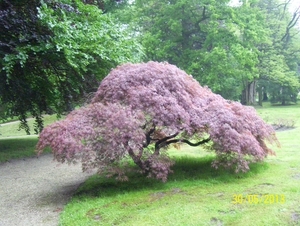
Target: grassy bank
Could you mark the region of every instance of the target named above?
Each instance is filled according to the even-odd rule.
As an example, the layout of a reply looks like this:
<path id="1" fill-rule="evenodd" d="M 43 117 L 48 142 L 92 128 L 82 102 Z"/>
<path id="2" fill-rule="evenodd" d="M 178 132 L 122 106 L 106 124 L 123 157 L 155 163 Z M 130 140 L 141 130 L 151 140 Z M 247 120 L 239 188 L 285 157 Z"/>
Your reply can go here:
<path id="1" fill-rule="evenodd" d="M 0 139 L 6 139 L 12 137 L 16 137 L 27 136 L 26 132 L 23 130 L 19 130 L 19 125 L 20 125 L 19 121 L 11 121 L 13 122 L 4 123 L 0 125 Z M 56 115 L 47 115 L 45 116 L 44 117 L 44 125 L 46 126 L 52 123 L 57 120 Z M 28 124 L 30 128 L 32 136 L 34 133 L 34 125 L 35 121 L 33 118 L 29 118 L 28 120 Z"/>
<path id="2" fill-rule="evenodd" d="M 214 155 L 204 153 L 200 148 L 184 147 L 176 155 L 176 163 L 167 183 L 163 183 L 136 175 L 132 175 L 129 182 L 117 182 L 113 180 L 96 176 L 91 177 L 79 190 L 61 214 L 60 225 L 129 225 L 170 225 L 174 226 L 209 225 L 300 225 L 300 145 L 298 141 L 300 132 L 300 109 L 299 105 L 285 107 L 266 107 L 258 109 L 259 114 L 266 120 L 271 123 L 280 118 L 287 118 L 295 121 L 295 129 L 278 132 L 277 136 L 281 142 L 282 148 L 275 148 L 277 155 L 267 158 L 265 162 L 251 165 L 251 170 L 245 174 L 233 174 L 229 172 L 220 170 L 213 170 L 210 165 Z"/>
<path id="3" fill-rule="evenodd" d="M 38 139 L 38 135 L 27 135 L 24 130 L 18 130 L 19 126 L 18 120 L 13 122 L 5 123 L 0 126 L 0 163 L 3 162 L 9 161 L 12 159 L 17 159 L 35 156 L 37 154 L 34 152 Z M 57 120 L 55 114 L 50 116 L 45 116 L 45 126 Z M 33 133 L 34 119 L 28 119 L 28 123 Z M 49 149 L 44 152 L 50 152 Z"/>
<path id="4" fill-rule="evenodd" d="M 36 137 L 21 137 L 19 138 L 15 138 L 1 139 L 0 142 L 0 163 L 8 161 L 12 159 L 16 159 L 30 157 L 36 154 L 34 153 L 36 143 L 37 143 L 38 138 Z"/>

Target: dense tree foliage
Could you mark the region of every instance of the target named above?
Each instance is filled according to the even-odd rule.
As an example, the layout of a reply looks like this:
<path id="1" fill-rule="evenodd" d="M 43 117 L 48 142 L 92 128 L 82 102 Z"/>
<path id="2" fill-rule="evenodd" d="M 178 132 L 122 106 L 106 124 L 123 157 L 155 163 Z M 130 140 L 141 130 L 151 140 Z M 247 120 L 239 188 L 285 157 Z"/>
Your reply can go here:
<path id="1" fill-rule="evenodd" d="M 0 7 L 0 104 L 8 116 L 18 116 L 24 129 L 29 132 L 26 120 L 28 113 L 36 118 L 36 132 L 42 129 L 42 113 L 54 111 L 58 113 L 72 109 L 72 103 L 82 97 L 82 94 L 97 90 L 98 82 L 114 67 L 121 62 L 137 61 L 139 57 L 139 47 L 133 39 L 129 37 L 125 28 L 115 23 L 108 14 L 102 14 L 116 5 L 117 1 L 73 1 L 69 0 L 61 1 L 14 1 L 1 0 Z"/>
<path id="2" fill-rule="evenodd" d="M 173 163 L 166 153 L 166 146 L 175 143 L 184 143 L 194 146 L 204 144 L 207 149 L 215 151 L 217 157 L 213 164 L 215 168 L 222 166 L 229 168 L 234 168 L 236 172 L 249 170 L 249 162 L 261 161 L 269 154 L 275 153 L 266 146 L 266 141 L 277 142 L 274 130 L 260 119 L 252 107 L 246 107 L 237 102 L 227 101 L 219 95 L 213 93 L 207 87 L 203 87 L 191 76 L 174 66 L 167 63 L 148 62 L 141 64 L 126 64 L 116 68 L 103 80 L 90 104 L 69 114 L 66 119 L 55 123 L 47 127 L 42 131 L 37 148 L 40 152 L 47 146 L 51 147 L 56 160 L 62 162 L 81 161 L 84 171 L 96 167 L 100 173 L 110 176 L 115 175 L 120 179 L 127 179 L 125 166 L 130 158 L 139 167 L 141 172 L 148 176 L 166 181 Z"/>
<path id="3" fill-rule="evenodd" d="M 265 28 L 268 32 L 269 36 L 269 42 L 263 45 L 259 45 L 260 52 L 259 59 L 259 63 L 258 67 L 260 76 L 258 83 L 259 98 L 260 104 L 263 99 L 265 93 L 267 93 L 270 101 L 275 103 L 278 102 L 282 104 L 285 104 L 289 102 L 296 102 L 297 93 L 299 92 L 300 85 L 299 81 L 300 49 L 300 44 L 299 27 L 296 25 L 299 23 L 300 13 L 300 4 L 292 13 L 288 10 L 290 1 L 281 2 L 276 0 L 262 0 L 257 3 L 257 6 L 266 14 L 265 23 Z"/>
<path id="4" fill-rule="evenodd" d="M 239 99 L 245 83 L 257 76 L 257 51 L 255 44 L 264 41 L 264 36 L 263 27 L 258 19 L 260 15 L 256 11 L 245 5 L 238 8 L 230 7 L 227 0 L 219 1 L 181 1 L 175 0 L 168 3 L 164 2 L 137 0 L 136 6 L 139 10 L 141 19 L 139 22 L 142 28 L 142 42 L 145 47 L 148 58 L 160 61 L 167 61 L 177 65 L 192 74 L 200 83 L 208 85 L 217 93 L 221 94 L 226 98 L 235 99 Z"/>
<path id="5" fill-rule="evenodd" d="M 260 93 L 264 91 L 270 93 L 285 93 L 285 90 L 299 90 L 299 79 L 296 75 L 298 68 L 300 47 L 297 43 L 300 36 L 297 29 L 295 29 L 299 16 L 298 10 L 292 15 L 288 9 L 289 0 L 284 3 L 277 0 L 241 1 L 241 5 L 231 5 L 229 0 L 215 1 L 202 0 L 198 1 L 176 0 L 169 1 L 141 0 L 136 0 L 134 6 L 136 20 L 130 19 L 135 22 L 134 27 L 141 36 L 141 41 L 145 49 L 147 60 L 167 61 L 176 65 L 190 73 L 202 84 L 208 85 L 213 91 L 220 94 L 224 97 L 235 100 L 239 99 L 244 104 L 254 104 L 256 100 L 256 89 L 259 88 Z M 269 85 L 268 92 L 265 84 Z"/>

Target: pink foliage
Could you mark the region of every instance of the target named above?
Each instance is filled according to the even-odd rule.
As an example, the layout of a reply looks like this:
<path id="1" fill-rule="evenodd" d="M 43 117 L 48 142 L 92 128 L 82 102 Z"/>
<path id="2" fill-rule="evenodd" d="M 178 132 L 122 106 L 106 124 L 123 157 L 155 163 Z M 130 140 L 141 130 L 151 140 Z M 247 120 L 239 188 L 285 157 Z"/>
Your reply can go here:
<path id="1" fill-rule="evenodd" d="M 100 173 L 117 174 L 117 178 L 126 179 L 125 172 L 115 167 L 129 157 L 140 167 L 141 171 L 149 176 L 165 181 L 173 163 L 167 156 L 161 154 L 161 149 L 172 143 L 183 142 L 190 144 L 189 139 L 201 143 L 210 142 L 217 156 L 213 166 L 235 167 L 236 171 L 247 171 L 249 162 L 261 161 L 269 154 L 275 153 L 266 146 L 265 141 L 278 143 L 274 130 L 261 119 L 252 107 L 246 107 L 237 102 L 227 101 L 219 95 L 212 93 L 210 89 L 201 86 L 197 81 L 175 66 L 165 63 L 150 62 L 146 63 L 122 65 L 111 71 L 109 75 L 102 81 L 97 92 L 89 105 L 69 114 L 66 119 L 49 126 L 42 131 L 37 148 L 41 152 L 47 145 L 52 148 L 55 158 L 60 162 L 78 160 L 82 162 L 84 171 L 91 168 L 97 168 Z"/>

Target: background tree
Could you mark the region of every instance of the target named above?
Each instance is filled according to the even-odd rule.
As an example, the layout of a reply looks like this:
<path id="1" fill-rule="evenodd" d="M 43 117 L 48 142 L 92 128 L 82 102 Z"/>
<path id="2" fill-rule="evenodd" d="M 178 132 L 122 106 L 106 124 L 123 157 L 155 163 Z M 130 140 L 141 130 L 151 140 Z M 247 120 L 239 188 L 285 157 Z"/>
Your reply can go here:
<path id="1" fill-rule="evenodd" d="M 96 91 L 99 82 L 108 72 L 111 68 L 122 62 L 135 61 L 139 59 L 139 46 L 128 35 L 125 28 L 115 23 L 109 14 L 105 14 L 96 6 L 78 0 L 52 1 L 13 1 L 1 0 L 0 5 L 0 68 L 0 103 L 7 108 L 6 116 L 18 116 L 21 121 L 21 126 L 29 133 L 29 129 L 26 122 L 27 114 L 31 114 L 36 120 L 36 133 L 43 128 L 42 113 L 54 111 L 60 114 L 73 108 L 72 104 L 83 96 L 84 92 Z M 105 1 L 106 4 L 114 1 Z"/>
<path id="2" fill-rule="evenodd" d="M 299 29 L 297 26 L 300 16 L 300 4 L 292 14 L 289 8 L 290 0 L 283 3 L 277 0 L 262 0 L 257 3 L 257 6 L 266 15 L 265 22 L 266 31 L 269 33 L 269 42 L 262 45 L 261 43 L 258 47 L 260 51 L 259 58 L 259 64 L 258 66 L 260 77 L 258 81 L 258 88 L 260 105 L 262 104 L 263 96 L 267 97 L 268 94 L 270 102 L 285 104 L 289 102 L 296 102 L 296 98 L 300 88 L 299 78 L 300 46 L 300 36 Z"/>
<path id="3" fill-rule="evenodd" d="M 285 4 L 279 4 L 279 1 L 272 0 L 248 1 L 241 1 L 241 5 L 232 5 L 230 0 L 214 1 L 208 1 L 204 0 L 198 1 L 175 0 L 169 1 L 152 1 L 136 0 L 134 7 L 136 15 L 130 20 L 135 22 L 134 27 L 140 36 L 142 44 L 145 48 L 146 60 L 167 61 L 176 65 L 190 73 L 203 85 L 207 85 L 215 92 L 226 98 L 242 101 L 240 103 L 251 105 L 256 103 L 257 88 L 263 91 L 262 81 L 267 77 L 275 79 L 267 79 L 269 85 L 278 91 L 276 83 L 270 83 L 270 81 L 282 81 L 283 86 L 289 86 L 284 90 L 297 90 L 298 79 L 295 75 L 296 64 L 298 57 L 296 40 L 299 35 L 294 28 L 298 17 L 298 13 L 292 15 L 287 9 L 290 1 L 286 1 Z M 265 71 L 269 69 L 273 71 L 268 77 Z M 282 79 L 276 79 L 273 74 L 281 75 Z M 273 68 L 273 64 L 278 65 L 279 71 Z M 268 5 L 272 5 L 271 13 Z"/>
<path id="4" fill-rule="evenodd" d="M 208 85 L 215 92 L 223 95 L 224 97 L 237 100 L 241 98 L 241 93 L 244 88 L 244 81 L 251 80 L 257 76 L 256 64 L 258 63 L 257 56 L 257 51 L 255 44 L 265 40 L 263 29 L 259 20 L 260 14 L 245 4 L 241 7 L 233 7 L 229 5 L 229 1 L 179 1 L 177 0 L 165 2 L 150 1 L 137 0 L 136 5 L 142 35 L 141 37 L 148 60 L 168 61 L 177 65 L 191 74 L 202 84 Z"/>
<path id="5" fill-rule="evenodd" d="M 96 167 L 99 173 L 110 176 L 116 175 L 118 179 L 127 179 L 125 171 L 133 168 L 125 168 L 129 158 L 139 167 L 139 171 L 150 177 L 154 177 L 165 181 L 173 163 L 168 156 L 165 148 L 174 143 L 185 143 L 192 146 L 206 144 L 206 148 L 215 151 L 217 157 L 213 164 L 215 168 L 222 166 L 233 169 L 237 172 L 249 170 L 249 162 L 261 161 L 269 154 L 274 154 L 272 150 L 267 147 L 265 141 L 277 142 L 274 130 L 260 119 L 253 108 L 243 106 L 239 103 L 225 100 L 219 95 L 213 93 L 207 88 L 201 87 L 197 81 L 183 71 L 172 65 L 165 63 L 150 62 L 141 64 L 125 64 L 114 69 L 101 83 L 97 92 L 89 105 L 69 114 L 66 119 L 55 123 L 45 128 L 42 132 L 36 149 L 40 152 L 47 146 L 51 147 L 56 160 L 63 162 L 81 161 L 84 171 Z"/>

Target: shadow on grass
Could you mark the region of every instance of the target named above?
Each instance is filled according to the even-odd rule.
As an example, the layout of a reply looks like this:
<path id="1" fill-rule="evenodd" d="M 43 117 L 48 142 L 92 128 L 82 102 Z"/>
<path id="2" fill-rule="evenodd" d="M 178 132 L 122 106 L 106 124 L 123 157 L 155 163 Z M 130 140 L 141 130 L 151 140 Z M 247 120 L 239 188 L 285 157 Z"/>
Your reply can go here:
<path id="1" fill-rule="evenodd" d="M 291 102 L 289 103 L 284 104 L 280 103 L 271 103 L 271 106 L 274 107 L 283 107 L 292 106 L 296 106 L 299 104 L 292 102 L 294 103 Z"/>
<path id="2" fill-rule="evenodd" d="M 237 182 L 235 180 L 245 179 L 256 175 L 264 171 L 268 168 L 268 163 L 265 162 L 250 164 L 250 171 L 246 173 L 237 173 L 222 169 L 217 170 L 211 167 L 211 164 L 214 159 L 213 156 L 199 158 L 193 157 L 175 157 L 176 164 L 171 168 L 174 172 L 170 174 L 166 183 L 151 178 L 147 178 L 143 175 L 136 173 L 129 175 L 129 181 L 121 182 L 111 178 L 107 178 L 96 175 L 89 178 L 78 190 L 75 195 L 77 197 L 100 197 L 115 196 L 121 194 L 145 190 L 149 190 L 153 191 L 158 190 L 163 190 L 180 187 L 181 188 L 193 186 L 198 186 L 211 184 L 211 185 L 223 183 L 229 184 Z"/>

